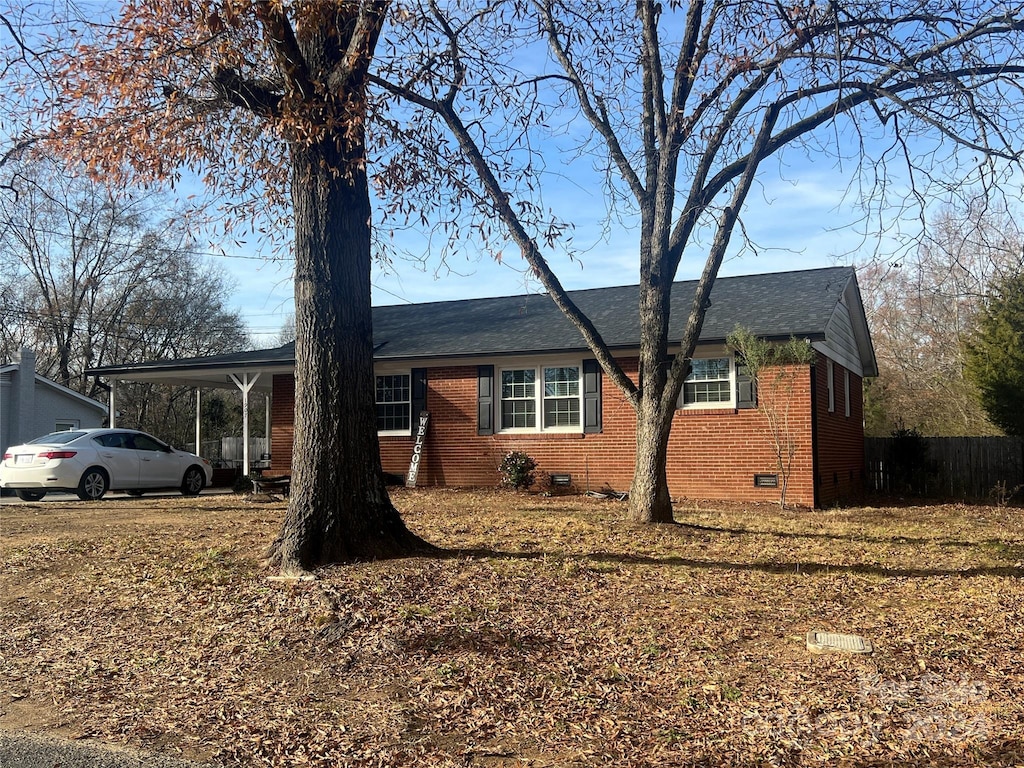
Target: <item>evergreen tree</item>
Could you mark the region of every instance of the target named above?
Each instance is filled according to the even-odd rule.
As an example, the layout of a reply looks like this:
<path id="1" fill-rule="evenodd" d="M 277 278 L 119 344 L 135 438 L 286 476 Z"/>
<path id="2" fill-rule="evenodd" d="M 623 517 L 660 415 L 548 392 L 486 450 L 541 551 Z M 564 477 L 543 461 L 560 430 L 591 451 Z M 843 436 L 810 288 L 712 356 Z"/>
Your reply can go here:
<path id="1" fill-rule="evenodd" d="M 976 330 L 967 347 L 967 372 L 978 388 L 982 405 L 991 420 L 1010 435 L 1024 435 L 1024 274 L 1018 274 L 1004 281 L 990 294 L 978 318 Z"/>

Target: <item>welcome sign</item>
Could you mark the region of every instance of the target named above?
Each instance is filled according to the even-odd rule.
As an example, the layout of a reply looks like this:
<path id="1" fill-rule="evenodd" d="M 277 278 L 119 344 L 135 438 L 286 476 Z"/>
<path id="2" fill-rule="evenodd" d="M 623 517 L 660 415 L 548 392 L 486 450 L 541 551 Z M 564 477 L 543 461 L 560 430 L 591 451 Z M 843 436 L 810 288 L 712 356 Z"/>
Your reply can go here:
<path id="1" fill-rule="evenodd" d="M 416 485 L 418 473 L 422 456 L 422 451 L 429 420 L 429 412 L 423 411 L 419 414 L 419 418 L 415 442 L 405 485 L 409 488 L 414 488 Z"/>

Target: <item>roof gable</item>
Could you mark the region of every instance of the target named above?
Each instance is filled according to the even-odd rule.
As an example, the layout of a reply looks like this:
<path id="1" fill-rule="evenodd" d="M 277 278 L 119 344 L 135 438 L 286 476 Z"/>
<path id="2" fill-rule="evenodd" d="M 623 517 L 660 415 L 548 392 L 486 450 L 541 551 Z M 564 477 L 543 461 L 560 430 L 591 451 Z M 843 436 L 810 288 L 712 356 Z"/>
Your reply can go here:
<path id="1" fill-rule="evenodd" d="M 62 385 L 35 372 L 35 382 L 37 386 L 41 385 L 54 390 L 61 395 L 67 398 L 96 409 L 97 411 L 105 414 L 108 410 L 107 406 L 83 394 Z M 21 366 L 17 363 L 11 363 L 0 366 L 0 375 L 9 376 L 20 374 Z"/>
<path id="2" fill-rule="evenodd" d="M 35 375 L 36 385 L 41 385 L 54 390 L 61 395 L 68 399 L 73 400 L 79 403 L 93 408 L 100 412 L 105 414 L 108 410 L 107 406 L 85 395 L 51 380 L 37 373 Z"/>

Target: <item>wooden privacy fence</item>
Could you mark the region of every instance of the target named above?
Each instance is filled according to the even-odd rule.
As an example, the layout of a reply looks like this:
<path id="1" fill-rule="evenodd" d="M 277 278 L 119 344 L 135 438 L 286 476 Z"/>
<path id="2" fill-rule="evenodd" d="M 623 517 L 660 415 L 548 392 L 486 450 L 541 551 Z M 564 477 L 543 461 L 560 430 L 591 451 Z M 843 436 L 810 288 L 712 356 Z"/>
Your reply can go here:
<path id="1" fill-rule="evenodd" d="M 1005 501 L 1016 492 L 1024 491 L 1024 437 L 922 437 L 914 435 L 907 437 L 865 438 L 865 453 L 869 489 L 884 493 L 905 493 L 927 497 L 940 498 Z"/>

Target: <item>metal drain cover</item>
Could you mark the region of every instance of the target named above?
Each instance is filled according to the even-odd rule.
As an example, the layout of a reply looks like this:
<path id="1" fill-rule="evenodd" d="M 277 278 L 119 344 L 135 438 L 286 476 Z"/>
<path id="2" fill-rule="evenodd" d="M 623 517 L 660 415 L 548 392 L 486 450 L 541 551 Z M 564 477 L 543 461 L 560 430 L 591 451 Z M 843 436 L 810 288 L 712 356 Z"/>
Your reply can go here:
<path id="1" fill-rule="evenodd" d="M 858 635 L 824 632 L 812 630 L 808 632 L 806 642 L 808 650 L 815 653 L 834 651 L 859 654 L 868 654 L 873 652 L 873 647 L 870 641 Z"/>

